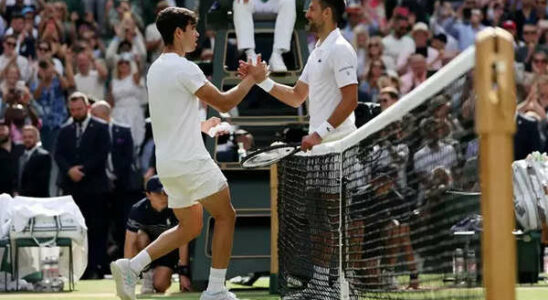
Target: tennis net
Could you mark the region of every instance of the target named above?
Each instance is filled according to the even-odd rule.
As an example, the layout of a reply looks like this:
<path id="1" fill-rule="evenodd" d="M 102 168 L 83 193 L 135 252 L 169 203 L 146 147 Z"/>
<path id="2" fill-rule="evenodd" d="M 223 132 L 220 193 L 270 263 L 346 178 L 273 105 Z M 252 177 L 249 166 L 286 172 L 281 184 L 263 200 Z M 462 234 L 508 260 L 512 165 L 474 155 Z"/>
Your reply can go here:
<path id="1" fill-rule="evenodd" d="M 278 164 L 278 198 L 279 232 L 278 241 L 280 286 L 283 299 L 484 299 L 481 284 L 481 249 L 480 240 L 481 224 L 478 175 L 478 142 L 474 130 L 475 99 L 472 75 L 476 53 L 472 46 L 418 87 L 381 114 L 343 140 L 316 146 L 312 152 L 289 157 Z"/>

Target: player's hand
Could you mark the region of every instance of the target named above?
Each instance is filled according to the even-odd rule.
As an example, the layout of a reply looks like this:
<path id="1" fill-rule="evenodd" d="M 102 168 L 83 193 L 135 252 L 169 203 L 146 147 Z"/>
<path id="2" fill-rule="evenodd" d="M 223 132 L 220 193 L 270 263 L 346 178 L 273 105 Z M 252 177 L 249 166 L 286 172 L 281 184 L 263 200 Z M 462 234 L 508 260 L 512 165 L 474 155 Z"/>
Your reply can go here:
<path id="1" fill-rule="evenodd" d="M 307 152 L 305 151 L 311 150 L 313 146 L 320 144 L 322 141 L 322 139 L 317 132 L 315 132 L 311 134 L 303 137 L 302 140 L 301 146 L 301 150 Z"/>
<path id="2" fill-rule="evenodd" d="M 207 120 L 202 122 L 201 125 L 201 131 L 205 133 L 209 132 L 210 129 L 220 124 L 221 123 L 221 119 L 217 117 L 212 117 Z"/>
<path id="3" fill-rule="evenodd" d="M 251 63 L 251 61 L 247 62 L 243 61 L 244 60 L 239 60 L 239 65 L 237 71 L 237 73 L 238 77 L 243 78 L 245 78 L 248 74 L 248 67 Z"/>
<path id="4" fill-rule="evenodd" d="M 254 81 L 257 83 L 264 81 L 267 78 L 268 74 L 268 65 L 263 61 L 262 60 L 261 54 L 257 54 L 257 59 L 255 64 L 248 65 L 248 75 L 253 77 Z"/>
<path id="5" fill-rule="evenodd" d="M 193 291 L 190 279 L 187 276 L 183 275 L 179 275 L 179 286 L 180 290 L 182 293 L 187 292 L 191 292 Z"/>

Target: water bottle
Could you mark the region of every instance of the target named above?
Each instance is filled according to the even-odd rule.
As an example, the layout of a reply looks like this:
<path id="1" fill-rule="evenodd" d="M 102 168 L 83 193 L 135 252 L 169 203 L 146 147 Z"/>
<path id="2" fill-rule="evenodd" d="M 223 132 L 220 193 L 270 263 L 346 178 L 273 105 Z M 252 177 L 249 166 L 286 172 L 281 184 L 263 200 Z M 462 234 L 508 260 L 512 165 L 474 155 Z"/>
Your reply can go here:
<path id="1" fill-rule="evenodd" d="M 465 267 L 464 253 L 463 249 L 459 248 L 457 248 L 454 253 L 453 256 L 453 273 L 455 276 L 455 281 L 457 284 L 461 282 L 462 281 Z"/>
<path id="2" fill-rule="evenodd" d="M 467 251 L 466 258 L 466 270 L 468 281 L 470 285 L 475 285 L 477 278 L 477 264 L 476 260 L 475 251 L 471 249 Z"/>
<path id="3" fill-rule="evenodd" d="M 243 142 L 238 142 L 238 152 L 237 150 L 238 156 L 238 161 L 241 162 L 243 158 L 247 155 L 246 150 L 245 150 Z"/>
<path id="4" fill-rule="evenodd" d="M 544 273 L 548 273 L 548 247 L 545 247 L 544 250 L 543 263 Z"/>

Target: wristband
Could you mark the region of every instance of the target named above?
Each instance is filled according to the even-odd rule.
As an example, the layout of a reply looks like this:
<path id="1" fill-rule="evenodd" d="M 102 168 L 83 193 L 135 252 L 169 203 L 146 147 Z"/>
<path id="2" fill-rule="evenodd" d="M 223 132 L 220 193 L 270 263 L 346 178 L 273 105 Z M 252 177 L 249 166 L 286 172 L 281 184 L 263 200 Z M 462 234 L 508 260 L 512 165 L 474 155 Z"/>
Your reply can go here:
<path id="1" fill-rule="evenodd" d="M 269 92 L 273 89 L 274 85 L 275 82 L 271 79 L 267 77 L 265 80 L 259 83 L 257 83 L 258 86 L 264 90 L 264 91 Z"/>
<path id="2" fill-rule="evenodd" d="M 324 121 L 318 128 L 317 127 L 315 131 L 322 139 L 330 133 L 336 129 L 327 121 Z"/>
<path id="3" fill-rule="evenodd" d="M 190 278 L 190 273 L 191 275 L 190 268 L 187 264 L 187 266 L 177 266 L 177 270 L 176 270 L 179 275 L 185 276 Z"/>

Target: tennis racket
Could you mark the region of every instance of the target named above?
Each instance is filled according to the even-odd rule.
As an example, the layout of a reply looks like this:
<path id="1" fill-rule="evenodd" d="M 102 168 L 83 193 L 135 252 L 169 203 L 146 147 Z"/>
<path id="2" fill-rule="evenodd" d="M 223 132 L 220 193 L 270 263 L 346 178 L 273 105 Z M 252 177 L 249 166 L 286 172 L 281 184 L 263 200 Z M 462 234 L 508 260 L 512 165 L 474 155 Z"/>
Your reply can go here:
<path id="1" fill-rule="evenodd" d="M 291 144 L 282 143 L 278 144 L 275 144 L 265 148 L 257 150 L 251 153 L 241 160 L 240 165 L 244 168 L 249 169 L 269 166 L 283 159 L 300 151 L 300 143 Z"/>

